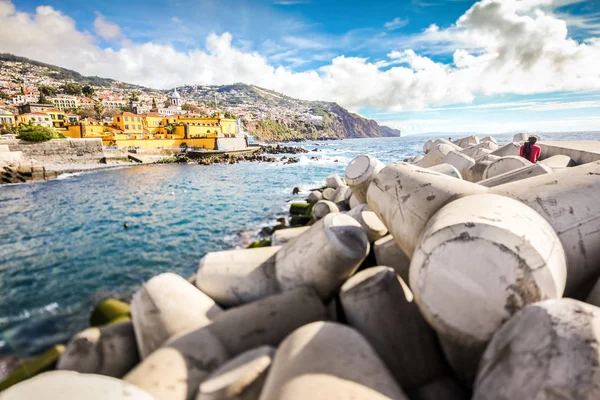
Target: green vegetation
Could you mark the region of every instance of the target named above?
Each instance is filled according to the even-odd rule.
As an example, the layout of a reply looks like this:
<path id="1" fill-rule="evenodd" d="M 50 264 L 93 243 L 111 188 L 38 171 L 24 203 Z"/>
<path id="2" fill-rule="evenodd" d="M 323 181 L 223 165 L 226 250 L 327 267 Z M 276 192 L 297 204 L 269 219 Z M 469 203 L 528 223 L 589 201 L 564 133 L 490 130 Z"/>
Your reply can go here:
<path id="1" fill-rule="evenodd" d="M 254 248 L 267 247 L 271 246 L 271 240 L 269 239 L 263 239 L 252 242 L 248 247 L 249 249 Z"/>
<path id="2" fill-rule="evenodd" d="M 44 94 L 45 93 L 40 92 L 38 103 L 43 104 L 52 104 L 46 97 Z"/>
<path id="3" fill-rule="evenodd" d="M 130 308 L 129 304 L 123 302 L 115 299 L 107 299 L 98 304 L 94 309 L 90 317 L 90 326 L 100 326 L 123 317 L 130 317 Z"/>
<path id="4" fill-rule="evenodd" d="M 81 95 L 82 93 L 82 88 L 80 85 L 73 83 L 68 83 L 61 86 L 61 88 L 65 94 L 72 95 Z"/>
<path id="5" fill-rule="evenodd" d="M 32 125 L 25 125 L 18 128 L 18 133 L 17 138 L 23 140 L 33 142 L 41 142 L 50 140 L 59 137 L 53 129 L 47 127 Z"/>
<path id="6" fill-rule="evenodd" d="M 54 87 L 45 85 L 42 85 L 38 87 L 40 94 L 41 95 L 49 96 L 51 97 L 56 95 L 57 91 L 58 90 Z"/>
<path id="7" fill-rule="evenodd" d="M 23 363 L 2 380 L 0 380 L 0 392 L 16 384 L 47 370 L 52 369 L 56 362 L 65 351 L 65 346 L 61 345 L 55 345 L 41 355 Z"/>
<path id="8" fill-rule="evenodd" d="M 82 87 L 82 94 L 88 97 L 89 97 L 93 95 L 95 91 L 94 90 L 91 86 L 87 85 L 86 85 Z"/>

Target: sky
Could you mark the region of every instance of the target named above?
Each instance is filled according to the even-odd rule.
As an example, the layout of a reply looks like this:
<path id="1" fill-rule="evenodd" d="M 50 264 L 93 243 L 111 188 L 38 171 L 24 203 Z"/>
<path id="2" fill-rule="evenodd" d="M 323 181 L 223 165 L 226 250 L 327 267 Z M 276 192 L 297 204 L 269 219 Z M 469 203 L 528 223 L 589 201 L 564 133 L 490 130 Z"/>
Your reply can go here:
<path id="1" fill-rule="evenodd" d="M 187 84 L 228 84 L 238 82 L 253 84 L 303 99 L 333 101 L 352 111 L 409 134 L 429 132 L 469 132 L 484 133 L 600 130 L 600 0 L 381 0 L 376 2 L 349 0 L 126 0 L 0 0 L 0 52 L 7 52 L 72 69 L 86 75 L 95 75 L 160 89 L 166 89 Z"/>

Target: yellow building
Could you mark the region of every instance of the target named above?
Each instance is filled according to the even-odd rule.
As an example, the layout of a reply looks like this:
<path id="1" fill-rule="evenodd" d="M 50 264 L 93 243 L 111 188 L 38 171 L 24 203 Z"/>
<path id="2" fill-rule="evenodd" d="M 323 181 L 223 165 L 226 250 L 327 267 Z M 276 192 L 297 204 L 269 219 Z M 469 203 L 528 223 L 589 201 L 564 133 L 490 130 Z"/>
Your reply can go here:
<path id="1" fill-rule="evenodd" d="M 143 117 L 143 126 L 146 131 L 153 134 L 165 134 L 164 123 L 164 117 L 157 113 L 146 113 Z"/>
<path id="2" fill-rule="evenodd" d="M 15 119 L 14 115 L 10 112 L 1 108 L 0 109 L 0 125 L 11 125 L 15 124 Z"/>
<path id="3" fill-rule="evenodd" d="M 64 128 L 65 126 L 65 113 L 62 111 L 58 109 L 50 109 L 43 112 L 46 114 L 51 117 L 52 124 L 54 128 Z"/>
<path id="4" fill-rule="evenodd" d="M 134 134 L 142 134 L 143 136 L 144 130 L 142 116 L 128 112 L 123 112 L 122 114 L 116 115 L 113 119 L 113 124 L 125 133 Z"/>
<path id="5" fill-rule="evenodd" d="M 66 136 L 73 138 L 101 138 L 103 139 L 112 135 L 112 129 L 106 126 L 101 122 L 97 120 L 91 118 L 87 118 L 78 122 L 67 125 L 67 131 L 63 133 Z"/>
<path id="6" fill-rule="evenodd" d="M 31 112 L 33 113 L 22 114 L 17 116 L 17 123 L 20 124 L 26 124 L 24 125 L 30 124 L 52 128 L 53 126 L 50 116 L 45 113 L 39 112 Z"/>

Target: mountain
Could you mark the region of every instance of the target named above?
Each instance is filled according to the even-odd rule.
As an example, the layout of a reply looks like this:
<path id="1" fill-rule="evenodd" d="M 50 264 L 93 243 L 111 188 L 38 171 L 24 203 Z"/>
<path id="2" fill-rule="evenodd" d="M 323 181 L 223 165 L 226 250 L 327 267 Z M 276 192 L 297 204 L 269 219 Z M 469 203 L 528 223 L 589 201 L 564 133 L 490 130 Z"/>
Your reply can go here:
<path id="1" fill-rule="evenodd" d="M 196 106 L 214 108 L 241 117 L 246 130 L 257 138 L 265 140 L 292 140 L 336 138 L 382 137 L 399 136 L 401 131 L 380 125 L 374 120 L 370 120 L 347 110 L 335 103 L 318 101 L 303 101 L 268 89 L 242 83 L 228 85 L 187 85 L 176 88 L 192 111 Z M 75 71 L 9 54 L 0 54 L 0 94 L 5 100 L 16 94 L 16 90 L 22 87 L 33 89 L 43 86 L 54 86 L 58 93 L 64 92 L 64 84 L 73 83 L 81 86 L 89 85 L 105 96 L 111 92 L 115 97 L 129 99 L 132 95 L 149 104 L 154 100 L 161 105 L 172 90 L 159 90 L 94 76 L 89 78 Z"/>

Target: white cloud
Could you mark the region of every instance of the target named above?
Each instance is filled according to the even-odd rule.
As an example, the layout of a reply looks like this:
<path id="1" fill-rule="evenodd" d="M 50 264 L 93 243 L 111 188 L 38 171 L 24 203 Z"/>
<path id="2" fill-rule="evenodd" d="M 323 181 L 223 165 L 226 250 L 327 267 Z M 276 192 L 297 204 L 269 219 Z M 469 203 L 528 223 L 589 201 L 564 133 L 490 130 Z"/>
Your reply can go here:
<path id="1" fill-rule="evenodd" d="M 409 22 L 408 18 L 401 19 L 403 18 L 397 17 L 391 21 L 385 22 L 384 27 L 388 30 L 396 30 L 406 26 Z"/>
<path id="2" fill-rule="evenodd" d="M 97 13 L 97 17 L 94 21 L 94 27 L 95 31 L 98 35 L 104 39 L 109 40 L 120 38 L 123 36 L 119 25 L 112 23 L 105 18 L 101 13 Z"/>
<path id="3" fill-rule="evenodd" d="M 39 6 L 34 13 L 17 12 L 9 0 L 0 0 L 0 38 L 0 50 L 67 67 L 88 75 L 104 76 L 151 87 L 166 88 L 186 84 L 224 84 L 243 81 L 302 98 L 334 101 L 353 110 L 366 106 L 389 111 L 416 110 L 471 102 L 480 95 L 545 93 L 559 91 L 579 91 L 600 90 L 600 70 L 596 67 L 600 56 L 600 40 L 594 39 L 579 43 L 569 38 L 566 23 L 551 12 L 553 5 L 562 4 L 570 0 L 483 0 L 475 4 L 449 28 L 430 27 L 415 39 L 420 42 L 454 47 L 453 63 L 439 63 L 408 48 L 399 48 L 389 53 L 388 60 L 371 61 L 365 58 L 338 56 L 318 69 L 296 72 L 289 68 L 273 66 L 265 55 L 236 48 L 229 33 L 208 35 L 204 50 L 178 51 L 171 46 L 152 43 L 125 43 L 118 49 L 101 49 L 92 34 L 77 29 L 73 20 L 51 7 Z M 315 50 L 330 48 L 327 39 L 295 36 L 286 36 L 282 42 L 300 49 Z M 266 43 L 272 57 L 286 52 L 274 43 Z M 279 56 L 293 56 L 292 65 L 301 65 L 303 58 L 290 53 Z M 118 31 L 110 31 L 108 37 L 115 37 Z"/>

